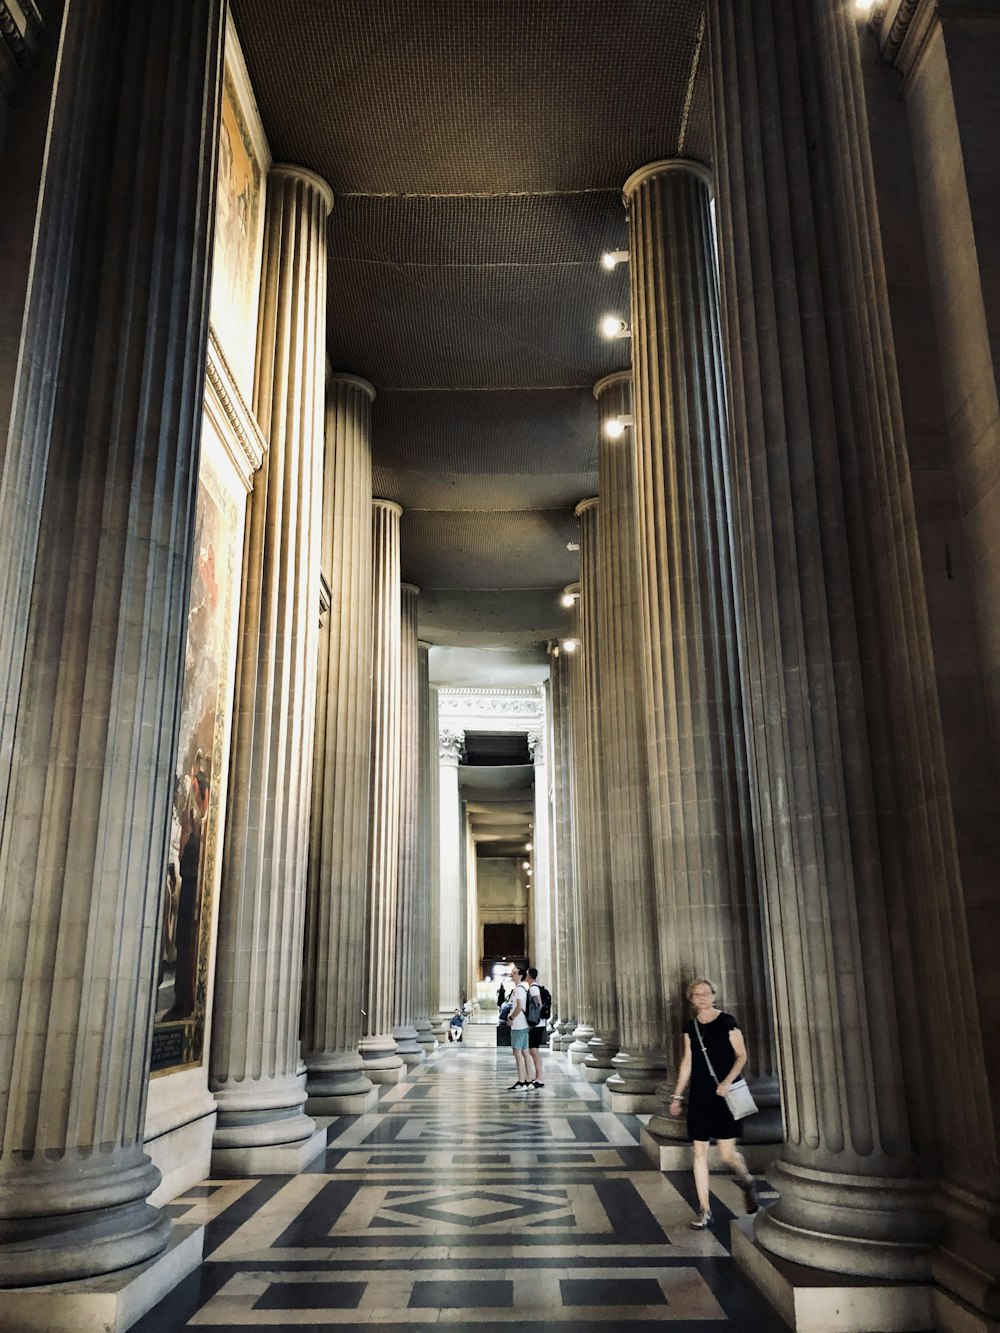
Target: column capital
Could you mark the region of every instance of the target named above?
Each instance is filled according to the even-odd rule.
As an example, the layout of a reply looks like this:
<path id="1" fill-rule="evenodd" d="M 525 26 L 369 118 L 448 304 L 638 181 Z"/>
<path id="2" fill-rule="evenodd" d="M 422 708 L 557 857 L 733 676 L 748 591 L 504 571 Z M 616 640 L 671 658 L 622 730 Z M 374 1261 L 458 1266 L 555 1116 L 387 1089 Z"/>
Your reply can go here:
<path id="1" fill-rule="evenodd" d="M 578 580 L 565 586 L 562 593 L 567 596 L 571 596 L 575 598 L 579 598 L 581 589 L 580 581 Z"/>
<path id="2" fill-rule="evenodd" d="M 278 176 L 290 179 L 299 179 L 316 191 L 324 202 L 327 215 L 332 211 L 334 204 L 334 197 L 333 192 L 329 184 L 313 171 L 293 164 L 283 163 L 274 163 L 267 174 L 269 180 Z"/>
<path id="3" fill-rule="evenodd" d="M 440 759 L 457 767 L 464 749 L 464 731 L 456 731 L 444 729 L 439 732 L 439 749 Z"/>
<path id="4" fill-rule="evenodd" d="M 420 589 L 418 586 L 408 582 L 401 582 L 400 587 L 401 593 L 410 593 L 416 596 L 420 596 Z"/>
<path id="5" fill-rule="evenodd" d="M 650 163 L 631 174 L 623 185 L 622 192 L 623 200 L 627 207 L 632 197 L 639 187 L 657 176 L 678 172 L 696 176 L 706 185 L 710 195 L 714 195 L 714 178 L 709 166 L 695 159 L 681 158 L 673 158 L 660 160 Z"/>
<path id="6" fill-rule="evenodd" d="M 334 372 L 329 375 L 328 383 L 330 387 L 336 384 L 344 384 L 358 388 L 369 397 L 369 401 L 374 402 L 377 392 L 374 386 L 367 380 L 359 376 L 345 372 Z"/>
<path id="7" fill-rule="evenodd" d="M 544 765 L 546 758 L 543 732 L 531 732 L 527 734 L 527 743 L 530 755 L 535 766 Z"/>
<path id="8" fill-rule="evenodd" d="M 397 517 L 401 517 L 404 512 L 402 506 L 395 502 L 387 499 L 379 498 L 372 498 L 372 505 L 373 509 L 381 509 L 390 514 L 394 514 Z"/>
<path id="9" fill-rule="evenodd" d="M 610 388 L 620 385 L 632 386 L 632 371 L 628 370 L 613 373 L 604 377 L 595 384 L 592 391 L 595 400 L 599 400 L 603 393 Z"/>
<path id="10" fill-rule="evenodd" d="M 584 513 L 598 506 L 599 504 L 599 497 L 594 496 L 583 500 L 578 503 L 574 509 L 574 515 L 579 518 Z"/>

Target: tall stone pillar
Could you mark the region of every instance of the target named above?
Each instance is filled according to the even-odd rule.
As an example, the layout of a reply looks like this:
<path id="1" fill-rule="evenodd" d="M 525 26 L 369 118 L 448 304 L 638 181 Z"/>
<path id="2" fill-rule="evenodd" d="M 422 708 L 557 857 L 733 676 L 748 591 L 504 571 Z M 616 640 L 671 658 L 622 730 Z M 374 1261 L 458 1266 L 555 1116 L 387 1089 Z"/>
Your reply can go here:
<path id="1" fill-rule="evenodd" d="M 399 831 L 396 918 L 396 963 L 393 981 L 392 1035 L 396 1043 L 396 1052 L 408 1066 L 421 1063 L 424 1053 L 418 1041 L 415 1024 L 417 973 L 421 952 L 420 938 L 426 927 L 426 915 L 420 912 L 420 874 L 421 862 L 419 817 L 420 761 L 420 673 L 418 639 L 418 587 L 404 582 L 400 589 L 401 611 L 400 647 L 400 768 Z"/>
<path id="2" fill-rule="evenodd" d="M 436 896 L 432 891 L 432 872 L 434 860 L 436 797 L 438 785 L 438 772 L 436 692 L 432 692 L 429 681 L 429 643 L 418 640 L 418 781 L 417 814 L 418 890 L 415 914 L 417 929 L 414 975 L 414 1022 L 418 1042 L 426 1055 L 436 1049 L 437 1043 L 431 1015 L 438 1019 L 437 996 L 430 998 L 430 980 L 434 967 L 437 944 L 438 914 Z"/>
<path id="3" fill-rule="evenodd" d="M 477 847 L 467 806 L 463 805 L 464 867 L 464 909 L 465 929 L 463 953 L 462 990 L 465 997 L 470 1000 L 476 999 L 476 984 L 479 974 L 482 941 L 479 921 L 478 898 L 478 876 Z"/>
<path id="4" fill-rule="evenodd" d="M 459 766 L 464 743 L 464 733 L 441 729 L 439 736 L 439 900 L 440 923 L 439 938 L 439 1012 L 446 1023 L 461 1002 L 464 921 L 463 877 L 464 834 L 459 783 Z"/>
<path id="5" fill-rule="evenodd" d="M 570 1051 L 572 1059 L 580 1054 L 580 1042 L 586 1042 L 585 1071 L 589 1081 L 604 1082 L 613 1070 L 611 1062 L 618 1049 L 617 1030 L 618 1024 L 614 948 L 614 931 L 609 884 L 600 724 L 600 711 L 604 704 L 600 674 L 600 642 L 599 501 L 595 498 L 582 501 L 575 510 L 580 526 L 580 598 L 578 606 L 579 639 L 578 656 L 580 689 L 574 694 L 577 817 L 580 936 L 591 1005 L 592 1034 L 586 1038 L 587 1023 L 576 1031 Z"/>
<path id="6" fill-rule="evenodd" d="M 167 1245 L 170 1219 L 144 1202 L 160 1180 L 143 1147 L 157 940 L 179 710 L 199 458 L 223 10 L 219 1 L 149 8 L 98 0 L 67 13 L 51 119 L 45 190 L 36 224 L 33 284 L 25 320 L 11 432 L 0 489 L 0 992 L 0 1285 L 51 1283 L 101 1274 L 148 1260 Z M 0 1322 L 20 1327 L 22 1293 L 0 1298 Z M 47 1328 L 78 1328 L 78 1307 L 71 1304 L 65 1320 L 50 1307 Z M 154 119 L 134 115 L 147 96 L 161 109 Z"/>
<path id="7" fill-rule="evenodd" d="M 983 1133 L 958 1108 L 975 1106 L 979 1070 L 962 1049 L 969 995 L 962 932 L 956 928 L 952 840 L 939 821 L 946 803 L 937 753 L 940 739 L 891 346 L 885 326 L 885 289 L 865 130 L 857 115 L 858 53 L 850 9 L 813 0 L 773 0 L 742 7 L 711 0 L 707 8 L 719 184 L 718 213 L 730 378 L 734 509 L 741 561 L 752 786 L 774 974 L 786 1140 L 771 1173 L 781 1198 L 756 1225 L 758 1242 L 778 1255 L 839 1272 L 911 1279 L 925 1277 L 935 1225 L 914 1147 L 930 1145 L 933 1085 L 948 1088 L 947 1141 Z M 948 1022 L 922 1023 L 922 992 Z"/>
<path id="8" fill-rule="evenodd" d="M 609 421 L 632 414 L 631 375 L 626 372 L 604 378 L 594 388 L 601 420 L 598 455 L 600 506 L 598 569 L 599 582 L 600 752 L 602 767 L 610 897 L 613 906 L 617 991 L 621 1049 L 613 1059 L 614 1072 L 606 1084 L 614 1109 L 624 1112 L 650 1111 L 661 1105 L 654 1092 L 666 1066 L 664 1010 L 656 889 L 653 873 L 645 724 L 642 693 L 642 603 L 636 466 L 632 431 L 611 439 L 604 428 Z"/>
<path id="9" fill-rule="evenodd" d="M 428 796 L 428 820 L 427 849 L 430 860 L 428 875 L 430 938 L 426 984 L 426 1011 L 437 1042 L 441 1045 L 447 1038 L 446 1029 L 447 1023 L 441 1012 L 441 968 L 443 927 L 441 893 L 441 814 L 440 723 L 439 690 L 435 687 L 429 688 L 428 733 L 425 757 L 425 778 Z"/>
<path id="10" fill-rule="evenodd" d="M 711 216 L 711 179 L 705 167 L 685 159 L 654 163 L 631 176 L 623 189 L 630 217 L 635 435 L 639 507 L 637 528 L 644 592 L 642 661 L 645 675 L 646 729 L 656 890 L 660 906 L 659 965 L 666 979 L 671 1045 L 679 1056 L 679 1029 L 688 1016 L 686 985 L 693 976 L 710 976 L 717 986 L 719 1003 L 736 1013 L 750 1050 L 749 1075 L 760 1105 L 768 1108 L 747 1125 L 744 1136 L 780 1139 L 775 1052 L 769 1013 L 761 907 L 753 844 L 740 684 L 724 388 Z M 680 1125 L 658 1115 L 649 1131 L 675 1137 Z"/>
<path id="11" fill-rule="evenodd" d="M 402 598 L 400 579 L 400 505 L 378 498 L 372 502 L 373 536 L 373 640 L 372 765 L 369 840 L 369 884 L 365 935 L 366 963 L 363 1037 L 360 1048 L 367 1073 L 374 1083 L 391 1084 L 400 1081 L 403 1065 L 392 1034 L 396 959 L 400 815 L 401 808 Z"/>
<path id="12" fill-rule="evenodd" d="M 551 990 L 553 970 L 552 951 L 553 920 L 550 867 L 549 771 L 547 739 L 543 733 L 532 733 L 527 737 L 534 770 L 534 785 L 532 847 L 531 859 L 533 867 L 532 883 L 533 925 L 532 964 L 538 968 L 543 982 Z"/>
<path id="13" fill-rule="evenodd" d="M 552 751 L 554 882 L 557 927 L 553 950 L 554 961 L 552 986 L 554 1028 L 551 1044 L 554 1050 L 568 1049 L 576 1024 L 578 969 L 576 948 L 574 839 L 573 820 L 573 763 L 569 687 L 571 654 L 564 651 L 560 644 L 554 642 L 549 650 Z M 578 596 L 578 584 L 565 589 L 565 596 Z"/>
<path id="14" fill-rule="evenodd" d="M 377 1095 L 363 1068 L 359 1049 L 362 1027 L 363 971 L 371 737 L 372 618 L 371 407 L 376 392 L 370 384 L 353 376 L 338 374 L 330 382 L 327 397 L 321 564 L 331 588 L 331 608 L 320 635 L 315 746 L 305 936 L 302 1035 L 310 1114 L 358 1114 L 373 1105 Z"/>
<path id="15" fill-rule="evenodd" d="M 243 581 L 232 761 L 220 898 L 210 1084 L 219 1106 L 212 1165 L 243 1173 L 297 1170 L 324 1148 L 324 1136 L 304 1112 L 305 1093 L 299 1035 L 304 915 L 316 699 L 320 549 L 319 505 L 323 458 L 326 279 L 326 221 L 334 201 L 328 185 L 310 172 L 292 166 L 275 166 L 268 179 L 254 399 L 255 412 L 270 446 L 251 495 Z"/>

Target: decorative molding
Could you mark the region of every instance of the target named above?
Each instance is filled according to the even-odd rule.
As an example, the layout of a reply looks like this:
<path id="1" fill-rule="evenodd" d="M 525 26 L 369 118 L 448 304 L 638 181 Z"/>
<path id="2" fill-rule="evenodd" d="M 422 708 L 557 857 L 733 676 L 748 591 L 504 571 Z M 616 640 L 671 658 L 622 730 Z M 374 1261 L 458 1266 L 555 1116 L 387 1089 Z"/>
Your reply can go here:
<path id="1" fill-rule="evenodd" d="M 254 414 L 246 402 L 234 377 L 214 328 L 210 324 L 206 363 L 206 409 L 212 413 L 240 474 L 249 490 L 252 486 L 252 476 L 260 467 L 267 448 L 267 443 Z"/>
<path id="2" fill-rule="evenodd" d="M 439 714 L 445 717 L 508 723 L 503 729 L 508 730 L 510 721 L 522 723 L 524 730 L 536 730 L 544 725 L 544 701 L 541 690 L 537 687 L 520 689 L 514 688 L 491 687 L 462 689 L 440 687 L 439 692 Z"/>
<path id="3" fill-rule="evenodd" d="M 0 38 L 16 64 L 23 70 L 28 70 L 36 63 L 39 44 L 44 28 L 41 16 L 32 0 L 0 0 Z"/>
<path id="4" fill-rule="evenodd" d="M 888 6 L 880 6 L 880 12 L 873 16 L 872 26 L 876 28 L 882 59 L 899 69 L 905 78 L 910 74 L 916 65 L 937 19 L 937 0 L 901 0 L 890 21 L 884 22 L 888 16 Z"/>
<path id="5" fill-rule="evenodd" d="M 529 732 L 527 735 L 527 745 L 533 762 L 536 766 L 544 764 L 546 758 L 545 753 L 544 734 L 540 732 Z"/>

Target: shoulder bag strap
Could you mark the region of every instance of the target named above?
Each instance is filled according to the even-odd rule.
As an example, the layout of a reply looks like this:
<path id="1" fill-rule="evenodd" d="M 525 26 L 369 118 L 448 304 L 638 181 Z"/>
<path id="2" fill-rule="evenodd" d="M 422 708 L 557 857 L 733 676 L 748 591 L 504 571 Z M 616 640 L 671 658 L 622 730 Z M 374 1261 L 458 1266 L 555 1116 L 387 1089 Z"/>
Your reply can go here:
<path id="1" fill-rule="evenodd" d="M 700 1046 L 707 1065 L 714 1082 L 718 1085 L 719 1081 L 708 1055 L 701 1032 L 701 1025 L 696 1018 L 692 1020 L 697 1033 Z"/>

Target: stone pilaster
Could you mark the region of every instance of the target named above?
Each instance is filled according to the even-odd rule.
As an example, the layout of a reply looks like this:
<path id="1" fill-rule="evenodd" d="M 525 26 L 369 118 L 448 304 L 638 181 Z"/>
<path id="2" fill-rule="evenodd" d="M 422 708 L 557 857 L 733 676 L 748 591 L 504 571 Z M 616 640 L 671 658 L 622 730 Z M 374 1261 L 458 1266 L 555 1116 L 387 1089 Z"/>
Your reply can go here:
<path id="1" fill-rule="evenodd" d="M 629 211 L 639 548 L 644 590 L 642 662 L 645 676 L 646 729 L 655 879 L 660 915 L 659 953 L 667 991 L 670 1043 L 679 1056 L 679 1029 L 689 1015 L 685 991 L 692 976 L 710 976 L 717 986 L 719 1003 L 737 1015 L 750 1050 L 749 1076 L 765 1112 L 748 1124 L 744 1136 L 780 1139 L 775 1054 L 768 1005 L 760 896 L 754 857 L 740 685 L 725 409 L 717 291 L 710 216 L 711 180 L 703 165 L 674 159 L 645 167 L 627 180 L 624 192 Z M 676 1136 L 679 1126 L 659 1115 L 650 1130 Z"/>
<path id="2" fill-rule="evenodd" d="M 637 480 L 633 430 L 611 439 L 604 428 L 611 420 L 632 415 L 631 375 L 623 373 L 604 378 L 594 389 L 601 421 L 598 460 L 600 507 L 598 570 L 599 585 L 600 753 L 604 772 L 605 816 L 610 897 L 613 912 L 620 1050 L 613 1060 L 614 1072 L 606 1084 L 614 1109 L 628 1112 L 647 1111 L 660 1106 L 654 1090 L 666 1067 L 664 1008 L 658 940 L 657 898 L 653 872 L 642 670 L 642 609 Z"/>
<path id="3" fill-rule="evenodd" d="M 929 683 L 923 593 L 913 549 L 912 501 L 901 442 L 891 350 L 883 326 L 885 294 L 864 131 L 854 111 L 859 62 L 850 10 L 813 0 L 774 0 L 742 8 L 712 1 L 707 8 L 715 119 L 720 252 L 730 373 L 734 513 L 741 563 L 752 793 L 769 928 L 786 1139 L 771 1174 L 781 1196 L 755 1227 L 759 1243 L 775 1254 L 838 1272 L 912 1279 L 926 1276 L 934 1223 L 914 1150 L 934 1082 L 948 1087 L 948 1107 L 977 1104 L 966 1080 L 977 1076 L 920 1025 L 918 988 L 951 1017 L 942 1032 L 963 1032 L 966 970 L 954 955 L 943 965 L 938 953 L 961 936 L 939 922 L 954 879 L 938 841 L 939 776 L 930 760 L 937 728 Z M 948 1139 L 962 1131 L 949 1118 Z"/>
<path id="4" fill-rule="evenodd" d="M 241 1173 L 296 1170 L 323 1148 L 324 1138 L 304 1111 L 305 1093 L 299 1036 L 303 937 L 316 698 L 323 444 L 326 283 L 326 220 L 334 202 L 328 186 L 308 170 L 276 165 L 268 177 L 254 397 L 255 412 L 270 445 L 251 497 L 245 551 L 231 775 L 220 899 L 210 1080 L 219 1108 L 212 1164 Z"/>
<path id="5" fill-rule="evenodd" d="M 372 607 L 371 406 L 376 392 L 365 380 L 339 374 L 330 381 L 327 395 L 321 565 L 331 588 L 331 607 L 320 634 L 305 941 L 302 1027 L 303 1055 L 307 1068 L 307 1110 L 314 1114 L 356 1114 L 371 1107 L 376 1095 L 359 1053 L 363 991 L 362 966 L 368 862 L 367 852 L 371 750 Z"/>
<path id="6" fill-rule="evenodd" d="M 366 958 L 363 1036 L 360 1047 L 367 1073 L 375 1083 L 398 1083 L 403 1066 L 392 1033 L 396 947 L 401 775 L 401 740 L 400 729 L 402 686 L 400 552 L 400 505 L 378 498 L 372 502 L 373 540 L 373 631 L 372 768 L 369 825 L 369 879 L 365 940 Z"/>
<path id="7" fill-rule="evenodd" d="M 533 868 L 531 891 L 532 915 L 532 965 L 538 968 L 541 980 L 551 991 L 552 977 L 552 945 L 553 923 L 550 869 L 549 752 L 544 733 L 530 733 L 527 738 L 534 769 L 533 824 L 531 861 Z"/>
<path id="8" fill-rule="evenodd" d="M 419 588 L 404 582 L 400 589 L 401 615 L 400 640 L 400 767 L 399 840 L 396 915 L 396 962 L 393 984 L 392 1034 L 396 1044 L 396 1052 L 408 1066 L 420 1063 L 424 1057 L 415 1026 L 417 971 L 421 950 L 419 938 L 426 927 L 426 917 L 419 912 L 421 862 L 419 816 L 420 765 L 419 724 L 420 677 L 418 639 L 418 608 Z"/>
<path id="9" fill-rule="evenodd" d="M 582 501 L 575 510 L 580 526 L 580 599 L 578 605 L 579 642 L 578 655 L 580 689 L 574 693 L 574 753 L 576 768 L 579 909 L 582 952 L 587 962 L 593 1033 L 586 1041 L 585 1067 L 588 1079 L 602 1083 L 612 1072 L 611 1060 L 617 1052 L 617 1009 L 613 928 L 609 887 L 601 740 L 599 715 L 604 703 L 600 675 L 600 645 L 599 501 L 594 498 Z M 570 1051 L 574 1057 L 584 1036 L 578 1027 Z"/>
<path id="10" fill-rule="evenodd" d="M 464 835 L 459 780 L 459 767 L 464 744 L 464 733 L 441 729 L 439 733 L 439 835 L 438 846 L 440 923 L 439 940 L 439 1012 L 446 1024 L 461 1001 L 464 920 L 464 879 L 463 875 Z"/>
<path id="11" fill-rule="evenodd" d="M 554 1028 L 551 1044 L 555 1050 L 568 1049 L 576 1024 L 578 970 L 576 949 L 574 836 L 573 823 L 573 785 L 574 771 L 569 693 L 571 654 L 566 653 L 557 642 L 549 648 L 553 787 L 553 813 L 554 885 L 557 926 L 553 952 L 554 959 L 552 992 Z M 579 585 L 573 584 L 564 591 L 567 597 L 578 597 Z"/>
<path id="12" fill-rule="evenodd" d="M 429 680 L 429 642 L 418 641 L 418 787 L 417 808 L 418 892 L 415 914 L 417 930 L 414 976 L 414 1021 L 418 1043 L 427 1055 L 436 1048 L 437 1042 L 431 1015 L 438 1020 L 437 997 L 430 999 L 430 978 L 435 969 L 438 918 L 436 894 L 432 892 L 432 877 L 435 825 L 432 817 L 436 812 L 438 773 L 436 692 L 431 691 Z"/>
<path id="13" fill-rule="evenodd" d="M 160 1180 L 143 1147 L 157 941 L 178 723 L 199 458 L 223 8 L 216 0 L 142 10 L 110 0 L 68 10 L 52 107 L 46 180 L 35 233 L 35 282 L 25 316 L 17 387 L 0 494 L 0 678 L 0 1001 L 0 1283 L 5 1287 L 85 1278 L 149 1260 L 168 1244 L 170 1220 L 145 1202 Z M 134 116 L 147 96 L 160 108 L 156 119 Z M 20 1321 L 4 1303 L 0 1320 L 13 1329 Z"/>

